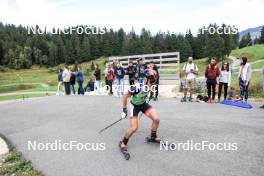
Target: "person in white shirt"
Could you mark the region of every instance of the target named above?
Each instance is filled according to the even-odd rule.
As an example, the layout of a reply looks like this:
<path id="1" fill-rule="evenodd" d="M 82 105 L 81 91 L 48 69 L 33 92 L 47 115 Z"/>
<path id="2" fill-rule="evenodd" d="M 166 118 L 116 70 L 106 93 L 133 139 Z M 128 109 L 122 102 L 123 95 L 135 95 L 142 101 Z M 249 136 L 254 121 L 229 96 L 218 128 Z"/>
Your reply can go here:
<path id="1" fill-rule="evenodd" d="M 64 70 L 62 74 L 63 83 L 65 87 L 65 94 L 68 95 L 69 95 L 71 91 L 70 88 L 70 82 L 71 72 L 69 70 L 68 65 L 65 65 Z"/>
<path id="2" fill-rule="evenodd" d="M 228 87 L 230 87 L 231 83 L 231 71 L 229 71 L 229 64 L 228 62 L 224 62 L 224 64 L 222 66 L 219 78 L 219 85 L 218 98 L 218 102 L 220 102 L 221 98 L 222 91 L 222 87 L 224 87 L 224 100 L 228 99 L 227 98 L 227 95 Z"/>
<path id="3" fill-rule="evenodd" d="M 240 100 L 238 101 L 247 102 L 248 98 L 248 94 L 249 86 L 252 74 L 252 71 L 251 66 L 248 62 L 248 61 L 247 57 L 242 57 L 241 60 L 241 64 L 238 76 L 239 85 L 240 89 Z"/>
<path id="4" fill-rule="evenodd" d="M 194 58 L 190 57 L 189 56 L 188 61 L 183 67 L 183 70 L 185 75 L 184 92 L 184 96 L 181 101 L 181 102 L 185 102 L 187 101 L 186 96 L 187 98 L 188 87 L 190 90 L 190 95 L 189 99 L 190 103 L 192 100 L 192 96 L 195 85 L 196 74 L 197 76 L 198 74 L 198 69 L 197 65 L 193 63 L 193 59 Z"/>

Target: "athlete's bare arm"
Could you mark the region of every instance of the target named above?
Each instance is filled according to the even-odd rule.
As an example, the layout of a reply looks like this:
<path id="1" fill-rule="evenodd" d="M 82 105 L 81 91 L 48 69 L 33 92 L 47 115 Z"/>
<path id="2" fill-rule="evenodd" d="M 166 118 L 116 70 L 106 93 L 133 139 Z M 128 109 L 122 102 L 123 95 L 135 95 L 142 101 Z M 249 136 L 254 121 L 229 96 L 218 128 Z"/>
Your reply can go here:
<path id="1" fill-rule="evenodd" d="M 128 98 L 131 97 L 131 93 L 129 92 L 128 92 L 124 94 L 123 99 L 123 108 L 127 108 L 127 106 Z"/>

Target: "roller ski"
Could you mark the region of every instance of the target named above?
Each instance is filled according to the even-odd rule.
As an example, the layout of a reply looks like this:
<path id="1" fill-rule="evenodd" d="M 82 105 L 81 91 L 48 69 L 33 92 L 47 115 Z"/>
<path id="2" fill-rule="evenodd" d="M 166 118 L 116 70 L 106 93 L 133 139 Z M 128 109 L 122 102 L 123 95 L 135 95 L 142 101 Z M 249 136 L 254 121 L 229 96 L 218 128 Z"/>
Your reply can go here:
<path id="1" fill-rule="evenodd" d="M 149 136 L 145 138 L 146 142 L 149 143 L 153 143 L 160 144 L 161 140 L 161 139 L 157 137 L 155 138 L 149 137 Z"/>
<path id="2" fill-rule="evenodd" d="M 130 159 L 130 155 L 128 151 L 127 152 L 127 147 L 128 146 L 124 145 L 122 141 L 120 141 L 119 146 L 121 152 L 126 160 L 129 160 Z"/>

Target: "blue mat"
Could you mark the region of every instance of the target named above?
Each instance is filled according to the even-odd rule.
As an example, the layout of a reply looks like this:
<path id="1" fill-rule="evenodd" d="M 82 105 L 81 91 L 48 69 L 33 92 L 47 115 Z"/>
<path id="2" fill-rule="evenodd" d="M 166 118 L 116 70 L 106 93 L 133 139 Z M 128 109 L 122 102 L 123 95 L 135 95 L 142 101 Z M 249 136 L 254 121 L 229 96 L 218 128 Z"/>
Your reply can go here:
<path id="1" fill-rule="evenodd" d="M 253 106 L 249 104 L 240 102 L 236 102 L 231 100 L 224 100 L 220 103 L 222 104 L 234 106 L 244 108 L 249 109 L 253 108 Z"/>

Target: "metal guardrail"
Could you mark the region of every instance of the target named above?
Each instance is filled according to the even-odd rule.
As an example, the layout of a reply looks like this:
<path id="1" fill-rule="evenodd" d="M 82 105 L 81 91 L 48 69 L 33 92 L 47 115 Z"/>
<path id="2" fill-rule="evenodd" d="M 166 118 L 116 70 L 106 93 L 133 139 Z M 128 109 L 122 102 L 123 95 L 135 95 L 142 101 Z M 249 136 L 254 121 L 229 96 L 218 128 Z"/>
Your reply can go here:
<path id="1" fill-rule="evenodd" d="M 161 81 L 162 80 L 179 80 L 180 76 L 180 53 L 178 52 L 171 52 L 167 53 L 161 53 L 151 54 L 135 55 L 129 56 L 113 57 L 109 57 L 109 61 L 119 61 L 120 63 L 123 67 L 127 67 L 129 61 L 133 61 L 133 63 L 136 63 L 138 58 L 144 58 L 146 63 L 154 62 L 158 67 Z"/>

